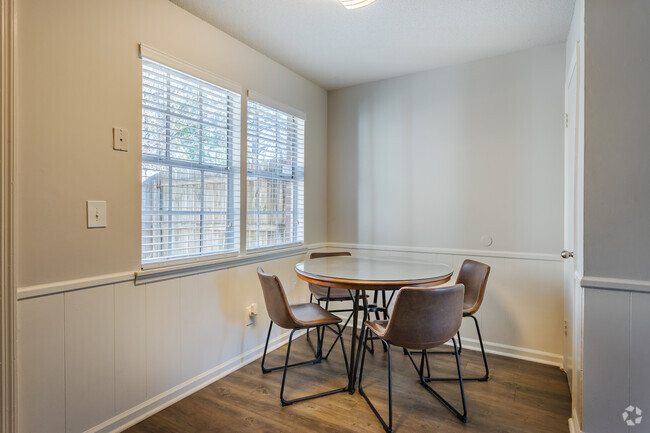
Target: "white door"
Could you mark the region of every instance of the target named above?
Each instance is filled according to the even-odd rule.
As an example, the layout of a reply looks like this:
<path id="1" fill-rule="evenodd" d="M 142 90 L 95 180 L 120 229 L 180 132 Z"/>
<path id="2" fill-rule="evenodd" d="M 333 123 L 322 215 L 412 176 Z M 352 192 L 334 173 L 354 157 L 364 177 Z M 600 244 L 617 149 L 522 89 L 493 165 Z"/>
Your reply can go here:
<path id="1" fill-rule="evenodd" d="M 575 274 L 577 261 L 575 257 L 576 251 L 577 216 L 577 164 L 578 124 L 578 102 L 579 60 L 578 49 L 575 50 L 565 87 L 565 149 L 564 236 L 564 249 L 562 253 L 565 258 L 564 265 L 564 310 L 565 330 L 564 353 L 564 366 L 567 376 L 569 385 L 573 392 L 575 356 L 576 338 L 579 338 L 579 331 L 576 327 Z"/>

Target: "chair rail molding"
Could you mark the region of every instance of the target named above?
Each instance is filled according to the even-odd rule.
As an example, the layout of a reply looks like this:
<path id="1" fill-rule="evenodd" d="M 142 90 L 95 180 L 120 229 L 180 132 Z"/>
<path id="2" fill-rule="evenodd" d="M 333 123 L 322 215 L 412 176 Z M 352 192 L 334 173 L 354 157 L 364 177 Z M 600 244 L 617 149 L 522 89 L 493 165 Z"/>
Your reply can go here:
<path id="1" fill-rule="evenodd" d="M 314 243 L 297 248 L 272 251 L 260 254 L 223 260 L 192 263 L 180 266 L 140 271 L 129 271 L 111 274 L 100 275 L 84 278 L 47 283 L 21 287 L 17 289 L 17 301 L 33 298 L 80 290 L 128 281 L 132 281 L 136 284 L 150 283 L 173 278 L 180 278 L 201 273 L 210 272 L 256 263 L 260 263 L 286 257 L 301 255 L 313 250 L 327 248 L 327 243 Z"/>
<path id="2" fill-rule="evenodd" d="M 580 281 L 580 284 L 583 288 L 624 291 L 639 292 L 650 293 L 650 281 L 615 278 L 599 277 L 585 275 Z"/>
<path id="3" fill-rule="evenodd" d="M 388 245 L 362 244 L 350 243 L 328 242 L 328 248 L 337 248 L 361 250 L 372 250 L 409 253 L 438 254 L 463 256 L 472 257 L 491 257 L 517 259 L 560 262 L 563 260 L 560 255 L 544 253 L 521 252 L 509 251 L 472 250 L 441 248 Z"/>
<path id="4" fill-rule="evenodd" d="M 14 164 L 14 85 L 15 73 L 14 69 L 15 35 L 15 0 L 2 0 L 0 7 L 1 26 L 0 73 L 0 178 L 1 187 L 0 220 L 0 273 L 1 277 L 0 306 L 0 388 L 0 431 L 9 433 L 16 430 L 16 407 L 15 403 L 16 389 L 15 383 L 16 295 L 14 277 L 14 175 L 15 171 Z"/>

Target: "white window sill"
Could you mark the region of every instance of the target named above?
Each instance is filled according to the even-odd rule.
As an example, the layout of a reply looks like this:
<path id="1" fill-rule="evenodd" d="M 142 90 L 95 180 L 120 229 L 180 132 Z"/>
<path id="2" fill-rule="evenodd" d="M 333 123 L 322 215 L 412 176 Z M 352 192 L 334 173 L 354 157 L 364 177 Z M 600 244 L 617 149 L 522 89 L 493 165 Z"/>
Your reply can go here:
<path id="1" fill-rule="evenodd" d="M 304 244 L 295 244 L 290 246 L 282 248 L 275 248 L 255 251 L 251 251 L 246 255 L 229 256 L 227 257 L 221 256 L 212 260 L 202 260 L 168 266 L 159 263 L 157 264 L 162 266 L 155 267 L 156 263 L 151 263 L 143 265 L 144 269 L 135 273 L 135 283 L 136 285 L 159 281 L 174 278 L 231 268 L 287 257 L 299 255 L 306 253 L 308 249 Z"/>

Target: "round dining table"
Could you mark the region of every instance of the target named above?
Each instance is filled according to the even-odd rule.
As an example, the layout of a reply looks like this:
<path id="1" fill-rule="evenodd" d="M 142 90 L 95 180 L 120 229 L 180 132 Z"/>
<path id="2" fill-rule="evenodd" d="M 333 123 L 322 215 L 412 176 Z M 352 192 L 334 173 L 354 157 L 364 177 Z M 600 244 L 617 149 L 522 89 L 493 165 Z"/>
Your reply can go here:
<path id="1" fill-rule="evenodd" d="M 376 291 L 397 290 L 406 286 L 412 287 L 417 286 L 425 287 L 438 285 L 449 281 L 453 273 L 453 269 L 448 265 L 437 263 L 431 263 L 403 258 L 382 258 L 339 256 L 333 256 L 306 260 L 296 264 L 295 269 L 299 278 L 308 282 L 327 287 L 346 289 L 350 290 L 354 299 L 350 362 L 349 393 L 354 393 L 356 385 L 357 371 L 362 348 L 358 341 L 356 332 L 358 325 L 358 312 L 359 300 L 363 302 L 364 318 L 368 313 L 368 305 L 366 291 Z M 362 323 L 360 336 L 365 332 L 365 322 Z"/>

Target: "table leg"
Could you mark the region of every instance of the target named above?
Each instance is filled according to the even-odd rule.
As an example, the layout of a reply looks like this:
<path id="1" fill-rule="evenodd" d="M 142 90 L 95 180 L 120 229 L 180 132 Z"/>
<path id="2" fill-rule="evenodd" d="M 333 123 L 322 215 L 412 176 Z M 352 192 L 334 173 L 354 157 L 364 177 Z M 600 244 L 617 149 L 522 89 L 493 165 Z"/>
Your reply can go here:
<path id="1" fill-rule="evenodd" d="M 348 388 L 349 393 L 352 394 L 355 392 L 356 370 L 357 357 L 356 356 L 356 350 L 357 340 L 356 331 L 358 324 L 358 307 L 360 294 L 360 290 L 354 290 L 352 329 L 352 334 L 350 356 L 350 372 Z"/>
<path id="2" fill-rule="evenodd" d="M 354 324 L 353 325 L 353 330 L 351 354 L 351 373 L 349 389 L 351 394 L 353 394 L 355 390 L 357 378 L 357 372 L 359 365 L 359 361 L 361 358 L 362 350 L 366 349 L 362 347 L 363 337 L 365 330 L 365 323 L 368 313 L 368 304 L 365 290 L 358 291 L 357 289 L 355 297 L 355 306 L 358 305 L 359 292 L 361 292 L 361 296 L 363 303 L 363 313 L 361 330 L 360 334 L 360 340 L 357 342 L 356 332 L 358 320 L 358 316 L 356 307 L 353 317 Z"/>

